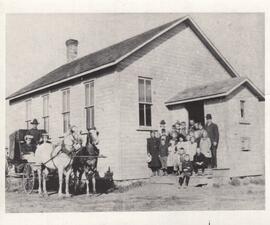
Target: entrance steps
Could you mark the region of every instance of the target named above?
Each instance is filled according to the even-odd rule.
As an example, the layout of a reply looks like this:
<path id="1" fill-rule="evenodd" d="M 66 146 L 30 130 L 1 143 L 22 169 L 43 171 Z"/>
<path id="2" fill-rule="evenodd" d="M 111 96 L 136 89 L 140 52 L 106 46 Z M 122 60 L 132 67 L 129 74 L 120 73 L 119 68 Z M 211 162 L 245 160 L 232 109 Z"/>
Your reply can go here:
<path id="1" fill-rule="evenodd" d="M 220 169 L 205 169 L 204 174 L 199 170 L 197 176 L 194 172 L 190 179 L 189 186 L 196 187 L 211 186 L 214 184 L 212 183 L 224 184 L 228 182 L 229 178 L 228 174 L 229 174 L 228 169 L 224 169 L 218 168 Z M 149 181 L 149 182 L 153 184 L 178 185 L 179 176 L 173 175 L 168 175 L 166 176 L 159 176 L 151 177 Z"/>

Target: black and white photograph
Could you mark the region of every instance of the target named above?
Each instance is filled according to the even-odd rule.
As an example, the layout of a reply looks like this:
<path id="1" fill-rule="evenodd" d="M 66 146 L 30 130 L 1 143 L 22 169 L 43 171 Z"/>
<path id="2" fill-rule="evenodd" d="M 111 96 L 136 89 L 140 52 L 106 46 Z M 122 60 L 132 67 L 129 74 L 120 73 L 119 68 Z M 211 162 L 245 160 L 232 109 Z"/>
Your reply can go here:
<path id="1" fill-rule="evenodd" d="M 7 213 L 128 211 L 265 210 L 265 109 L 264 34 L 264 13 L 98 13 L 76 14 L 28 14 L 6 14 L 6 86 L 5 209 Z"/>

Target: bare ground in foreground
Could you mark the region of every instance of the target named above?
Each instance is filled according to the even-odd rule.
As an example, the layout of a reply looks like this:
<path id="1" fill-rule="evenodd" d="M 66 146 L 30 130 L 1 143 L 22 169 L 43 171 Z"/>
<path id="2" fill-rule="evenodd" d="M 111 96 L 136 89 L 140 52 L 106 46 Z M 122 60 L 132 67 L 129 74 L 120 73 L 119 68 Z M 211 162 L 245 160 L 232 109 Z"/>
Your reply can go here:
<path id="1" fill-rule="evenodd" d="M 217 187 L 208 186 L 202 187 L 190 187 L 186 189 L 179 189 L 177 182 L 173 183 L 165 183 L 151 182 L 151 179 L 141 185 L 133 188 L 122 193 L 116 192 L 88 197 L 84 195 L 74 196 L 70 198 L 59 199 L 56 193 L 50 193 L 49 197 L 43 198 L 36 193 L 29 195 L 19 192 L 6 192 L 6 213 L 29 212 L 80 212 L 103 211 L 139 211 L 190 210 L 263 210 L 265 207 L 265 187 L 261 184 L 250 184 L 235 186 L 228 184 Z"/>

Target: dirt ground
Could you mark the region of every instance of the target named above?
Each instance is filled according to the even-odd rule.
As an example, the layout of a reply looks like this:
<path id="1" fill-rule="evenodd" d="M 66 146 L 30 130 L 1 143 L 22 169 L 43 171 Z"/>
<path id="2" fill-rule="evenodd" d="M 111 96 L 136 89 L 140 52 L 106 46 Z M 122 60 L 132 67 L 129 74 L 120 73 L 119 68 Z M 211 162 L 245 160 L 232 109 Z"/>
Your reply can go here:
<path id="1" fill-rule="evenodd" d="M 40 197 L 36 192 L 29 195 L 21 192 L 6 192 L 6 212 L 10 213 L 25 212 L 80 212 L 103 211 L 151 211 L 182 210 L 263 210 L 265 201 L 264 185 L 251 183 L 236 185 L 229 184 L 217 186 L 189 187 L 186 189 L 183 188 L 179 189 L 176 180 L 168 183 L 164 182 L 157 182 L 159 177 L 150 179 L 135 187 L 129 189 L 122 192 L 117 191 L 106 194 L 99 194 L 87 197 L 83 195 L 74 196 L 70 198 L 58 198 L 57 194 L 51 192 L 48 198 Z"/>

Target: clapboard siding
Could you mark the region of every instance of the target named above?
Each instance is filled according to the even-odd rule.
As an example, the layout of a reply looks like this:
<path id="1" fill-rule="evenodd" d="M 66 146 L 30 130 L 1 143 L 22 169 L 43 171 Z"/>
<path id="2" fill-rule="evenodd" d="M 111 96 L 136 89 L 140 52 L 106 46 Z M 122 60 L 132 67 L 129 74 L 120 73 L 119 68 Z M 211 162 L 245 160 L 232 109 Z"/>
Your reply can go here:
<path id="1" fill-rule="evenodd" d="M 228 114 L 230 119 L 228 125 L 228 132 L 229 154 L 235 159 L 230 161 L 231 172 L 232 176 L 235 175 L 245 175 L 264 174 L 264 148 L 265 150 L 264 141 L 264 102 L 258 102 L 257 98 L 245 87 L 241 87 L 229 97 L 228 103 L 228 107 L 231 109 Z M 250 151 L 241 151 L 240 146 L 240 137 L 250 137 Z M 245 120 L 248 124 L 241 123 L 240 114 L 240 100 L 245 100 L 245 108 L 246 120 Z"/>
<path id="2" fill-rule="evenodd" d="M 122 165 L 125 169 L 123 171 L 123 178 L 138 178 L 150 176 L 148 171 L 146 161 L 146 140 L 149 136 L 149 132 L 143 131 L 136 131 L 139 127 L 138 108 L 138 78 L 139 76 L 152 78 L 152 99 L 153 103 L 152 112 L 152 128 L 157 130 L 161 118 L 165 120 L 169 127 L 175 120 L 178 115 L 172 114 L 163 103 L 178 92 L 183 90 L 188 87 L 222 79 L 230 78 L 230 76 L 195 35 L 190 28 L 184 25 L 176 28 L 161 37 L 152 44 L 148 45 L 119 64 L 118 69 L 120 76 L 121 83 L 120 87 L 121 91 L 121 129 L 120 142 L 123 161 Z M 181 117 L 182 113 L 179 113 L 178 120 L 187 119 Z"/>

